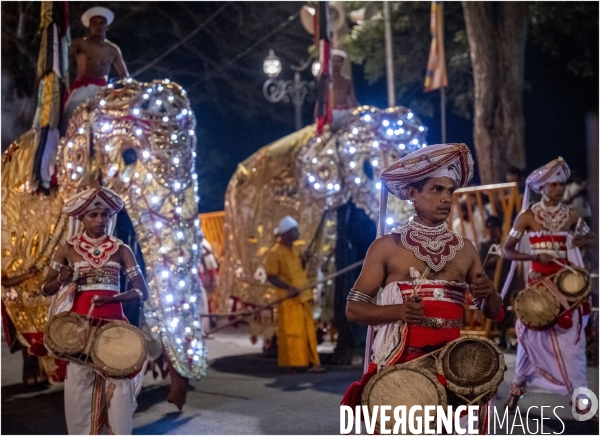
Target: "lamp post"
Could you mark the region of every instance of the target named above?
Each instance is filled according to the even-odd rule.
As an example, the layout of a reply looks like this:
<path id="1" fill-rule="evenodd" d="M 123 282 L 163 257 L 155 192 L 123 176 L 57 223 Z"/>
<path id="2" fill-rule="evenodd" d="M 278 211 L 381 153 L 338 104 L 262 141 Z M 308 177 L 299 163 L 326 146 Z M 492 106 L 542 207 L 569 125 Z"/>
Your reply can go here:
<path id="1" fill-rule="evenodd" d="M 263 86 L 263 94 L 268 101 L 275 103 L 282 101 L 286 103 L 291 101 L 295 109 L 295 118 L 296 130 L 302 129 L 302 107 L 307 96 L 313 92 L 317 84 L 313 81 L 304 81 L 301 79 L 300 72 L 308 68 L 312 60 L 310 57 L 301 66 L 289 66 L 294 72 L 294 80 L 288 80 L 276 79 L 282 69 L 282 64 L 279 58 L 275 54 L 271 48 L 268 55 L 263 62 L 263 71 L 270 77 L 265 82 Z M 320 70 L 314 63 L 311 69 L 315 77 Z"/>

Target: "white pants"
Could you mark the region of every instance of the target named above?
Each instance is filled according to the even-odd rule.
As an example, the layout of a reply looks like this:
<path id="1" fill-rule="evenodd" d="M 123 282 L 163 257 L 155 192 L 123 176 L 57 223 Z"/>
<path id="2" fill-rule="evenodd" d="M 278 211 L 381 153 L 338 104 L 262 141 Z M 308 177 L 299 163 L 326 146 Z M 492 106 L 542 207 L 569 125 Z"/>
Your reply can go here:
<path id="1" fill-rule="evenodd" d="M 69 362 L 67 366 L 67 374 L 64 386 L 65 406 L 65 415 L 69 434 L 132 434 L 133 422 L 133 414 L 137 406 L 136 398 L 142 386 L 145 364 L 142 371 L 132 379 L 120 379 L 104 378 L 89 366 Z M 100 422 L 104 419 L 103 412 L 106 407 L 108 422 Z M 104 389 L 100 389 L 103 382 Z"/>

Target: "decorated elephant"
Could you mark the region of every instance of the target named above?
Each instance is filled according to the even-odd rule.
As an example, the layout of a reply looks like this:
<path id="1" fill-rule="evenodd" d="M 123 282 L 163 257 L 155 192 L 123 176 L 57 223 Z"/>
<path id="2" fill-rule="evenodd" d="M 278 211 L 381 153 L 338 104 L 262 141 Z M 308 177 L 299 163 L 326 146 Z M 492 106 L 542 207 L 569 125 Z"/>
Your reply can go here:
<path id="1" fill-rule="evenodd" d="M 231 310 L 266 305 L 277 299 L 276 290 L 267 283 L 263 266 L 267 252 L 274 242 L 274 230 L 281 218 L 289 214 L 298 220 L 301 238 L 297 243 L 310 250 L 313 257 L 308 269 L 309 282 L 314 282 L 350 263 L 343 262 L 338 245 L 342 226 L 348 226 L 346 220 L 342 223 L 339 218 L 341 209 L 352 203 L 373 226 L 378 217 L 380 189 L 379 176 L 382 170 L 403 156 L 426 145 L 425 138 L 427 129 L 410 109 L 399 107 L 382 110 L 374 107 L 362 106 L 352 111 L 338 131 L 325 130 L 322 135 L 317 135 L 313 124 L 262 148 L 239 165 L 228 186 L 225 199 L 225 234 L 224 261 L 221 268 L 220 296 L 223 304 L 232 300 Z M 339 289 L 334 293 L 335 281 L 330 280 L 315 286 L 316 316 L 325 326 L 335 318 L 335 305 L 349 289 Z M 387 224 L 390 228 L 407 222 L 412 213 L 410 203 L 390 198 Z M 275 313 L 266 312 L 250 322 L 252 336 L 265 335 L 267 341 L 275 330 Z"/>
<path id="2" fill-rule="evenodd" d="M 185 379 L 199 379 L 205 372 L 207 356 L 199 314 L 206 311 L 204 293 L 198 274 L 202 236 L 197 210 L 198 198 L 197 194 L 195 118 L 185 91 L 177 84 L 166 79 L 147 83 L 126 79 L 110 85 L 97 93 L 95 98 L 78 107 L 71 118 L 65 134 L 60 140 L 55 163 L 56 184 L 47 192 L 40 191 L 32 174 L 38 131 L 33 130 L 23 135 L 7 150 L 2 160 L 2 275 L 8 277 L 19 275 L 35 264 L 40 273 L 17 286 L 3 289 L 2 301 L 21 343 L 33 352 L 41 347 L 41 336 L 46 322 L 49 299 L 41 295 L 39 290 L 55 248 L 66 235 L 66 220 L 60 213 L 65 200 L 76 193 L 94 186 L 105 186 L 117 192 L 125 202 L 125 211 L 131 223 L 135 245 L 139 246 L 150 296 L 144 305 L 141 326 L 149 341 L 149 359 L 154 360 L 165 354 L 171 366 Z M 50 374 L 55 370 L 52 359 L 44 358 Z"/>

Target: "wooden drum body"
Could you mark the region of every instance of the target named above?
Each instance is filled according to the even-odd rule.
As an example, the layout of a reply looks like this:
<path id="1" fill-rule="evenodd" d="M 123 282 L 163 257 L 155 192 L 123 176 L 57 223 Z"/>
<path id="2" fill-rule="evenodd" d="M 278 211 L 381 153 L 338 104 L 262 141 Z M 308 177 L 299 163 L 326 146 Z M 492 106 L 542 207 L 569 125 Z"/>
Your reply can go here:
<path id="1" fill-rule="evenodd" d="M 559 290 L 565 297 L 566 300 L 571 304 L 577 303 L 588 297 L 591 291 L 591 276 L 589 272 L 581 267 L 571 266 L 568 268 L 564 268 L 559 271 L 554 278 L 554 282 Z"/>
<path id="2" fill-rule="evenodd" d="M 516 297 L 514 303 L 515 312 L 520 321 L 527 327 L 533 330 L 543 330 L 552 327 L 558 319 L 561 308 L 559 301 L 551 294 L 549 290 L 540 285 L 536 285 L 527 288 L 520 291 Z"/>
<path id="3" fill-rule="evenodd" d="M 94 368 L 106 375 L 110 377 L 119 378 L 127 377 L 141 369 L 147 357 L 147 348 L 145 339 L 141 331 L 135 327 L 123 321 L 111 321 L 97 329 L 91 351 L 91 355 Z"/>

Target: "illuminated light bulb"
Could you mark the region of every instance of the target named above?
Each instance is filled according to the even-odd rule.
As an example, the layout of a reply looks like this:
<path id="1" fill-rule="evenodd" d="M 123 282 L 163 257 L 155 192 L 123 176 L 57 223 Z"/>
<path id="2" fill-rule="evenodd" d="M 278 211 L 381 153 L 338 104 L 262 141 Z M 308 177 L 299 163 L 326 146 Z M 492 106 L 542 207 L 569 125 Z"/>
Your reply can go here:
<path id="1" fill-rule="evenodd" d="M 72 162 L 71 164 L 70 162 L 66 164 L 66 168 L 69 169 L 71 169 L 73 165 L 72 166 Z"/>
<path id="2" fill-rule="evenodd" d="M 191 355 L 193 354 L 193 350 L 192 349 L 188 349 L 187 352 L 187 354 Z M 188 329 L 189 328 L 186 328 L 186 333 Z"/>
<path id="3" fill-rule="evenodd" d="M 126 81 L 126 83 L 132 83 L 132 78 L 128 78 Z"/>
<path id="4" fill-rule="evenodd" d="M 151 180 L 153 176 L 151 176 L 153 175 L 149 173 L 146 175 L 146 179 L 149 180 Z"/>
<path id="5" fill-rule="evenodd" d="M 179 321 L 179 319 L 178 318 L 174 318 L 171 322 L 171 326 L 174 327 L 176 327 Z"/>
<path id="6" fill-rule="evenodd" d="M 74 144 L 72 142 L 68 142 L 67 146 L 70 148 L 73 148 Z"/>
<path id="7" fill-rule="evenodd" d="M 111 149 L 110 145 L 106 144 L 108 145 L 105 145 L 105 149 L 106 151 L 110 151 Z"/>
<path id="8" fill-rule="evenodd" d="M 186 333 L 190 333 L 191 332 L 191 328 L 190 327 L 186 327 L 185 330 Z"/>
<path id="9" fill-rule="evenodd" d="M 194 192 L 197 192 L 198 190 L 198 186 L 194 186 Z M 198 198 L 197 202 L 199 200 L 199 196 Z"/>
<path id="10" fill-rule="evenodd" d="M 139 177 L 139 173 L 135 172 L 134 174 L 134 178 L 138 178 Z"/>
<path id="11" fill-rule="evenodd" d="M 169 295 L 166 295 L 165 300 L 168 302 L 173 302 L 173 296 L 171 294 L 167 294 Z"/>
<path id="12" fill-rule="evenodd" d="M 417 140 L 416 138 L 412 140 L 412 144 L 417 145 L 419 143 L 418 138 Z"/>
<path id="13" fill-rule="evenodd" d="M 383 120 L 382 125 L 385 127 L 389 126 L 389 121 L 387 120 Z"/>
<path id="14" fill-rule="evenodd" d="M 375 159 L 372 161 L 372 165 L 376 167 L 378 166 L 378 161 L 379 160 Z"/>
<path id="15" fill-rule="evenodd" d="M 352 132 L 354 135 L 358 134 L 358 130 L 357 128 L 353 128 Z"/>
<path id="16" fill-rule="evenodd" d="M 192 157 L 194 157 L 195 158 L 197 154 L 196 153 L 194 150 L 192 153 Z"/>
<path id="17" fill-rule="evenodd" d="M 327 184 L 327 188 L 328 190 L 332 190 L 333 189 L 333 185 L 334 184 L 331 183 Z"/>
<path id="18" fill-rule="evenodd" d="M 150 153 L 146 150 L 144 150 L 142 153 L 143 158 L 147 159 L 148 157 L 149 159 Z"/>
<path id="19" fill-rule="evenodd" d="M 191 269 L 191 271 L 193 274 L 197 274 L 198 272 L 197 267 L 196 269 L 195 267 Z"/>
<path id="20" fill-rule="evenodd" d="M 194 243 L 193 245 L 192 243 L 192 249 L 195 251 L 197 251 L 198 247 L 198 245 Z"/>
<path id="21" fill-rule="evenodd" d="M 170 140 L 175 140 L 177 139 L 177 135 L 176 134 L 172 134 L 170 138 L 172 139 Z"/>
<path id="22" fill-rule="evenodd" d="M 194 355 L 193 360 L 195 361 L 199 361 L 200 359 L 198 355 Z"/>
<path id="23" fill-rule="evenodd" d="M 108 175 L 111 177 L 115 175 L 118 170 L 118 167 L 116 165 L 112 165 L 109 169 L 108 171 Z"/>
<path id="24" fill-rule="evenodd" d="M 149 97 L 150 96 L 146 93 L 144 93 L 143 96 L 144 99 L 148 99 Z"/>
<path id="25" fill-rule="evenodd" d="M 194 130 L 193 129 L 189 129 L 188 132 L 188 133 L 190 136 L 194 136 L 195 134 Z"/>
<path id="26" fill-rule="evenodd" d="M 182 210 L 182 208 L 178 206 L 179 207 L 176 207 L 175 211 L 177 214 L 181 214 Z"/>
<path id="27" fill-rule="evenodd" d="M 108 123 L 104 123 L 102 127 L 102 130 L 107 131 L 111 130 L 111 125 L 107 122 Z"/>
<path id="28" fill-rule="evenodd" d="M 189 298 L 190 303 L 195 303 L 197 301 L 197 297 L 193 295 Z"/>
<path id="29" fill-rule="evenodd" d="M 181 115 L 186 115 L 188 114 L 188 110 L 187 109 L 183 109 L 181 113 L 183 114 Z"/>
<path id="30" fill-rule="evenodd" d="M 130 182 L 130 178 L 128 177 L 124 177 L 123 181 L 124 183 L 128 183 Z"/>
<path id="31" fill-rule="evenodd" d="M 181 344 L 182 342 L 183 341 L 179 338 L 176 338 L 176 342 L 177 344 Z"/>
<path id="32" fill-rule="evenodd" d="M 182 281 L 179 281 L 179 286 L 183 288 L 183 286 L 184 288 L 186 284 L 184 280 L 180 280 Z"/>
<path id="33" fill-rule="evenodd" d="M 320 143 L 321 142 L 321 138 L 317 138 L 317 141 L 315 142 Z"/>
<path id="34" fill-rule="evenodd" d="M 166 84 L 170 83 L 170 80 L 167 78 L 166 78 L 162 81 Z"/>
<path id="35" fill-rule="evenodd" d="M 161 229 L 163 226 L 163 224 L 159 221 L 155 223 L 155 227 L 158 229 Z"/>
<path id="36" fill-rule="evenodd" d="M 401 150 L 405 149 L 405 144 L 401 143 L 400 145 L 399 143 L 399 147 Z"/>
<path id="37" fill-rule="evenodd" d="M 78 133 L 80 134 L 84 134 L 85 133 L 85 129 L 81 127 L 78 129 Z"/>
<path id="38" fill-rule="evenodd" d="M 361 179 L 358 177 L 355 178 L 355 183 L 358 184 L 362 183 L 361 182 Z"/>
<path id="39" fill-rule="evenodd" d="M 183 240 L 183 232 L 179 231 L 176 233 L 177 239 L 181 240 L 182 238 Z"/>
<path id="40" fill-rule="evenodd" d="M 178 263 L 184 263 L 184 258 L 182 257 L 178 257 Z"/>
<path id="41" fill-rule="evenodd" d="M 168 116 L 164 116 L 162 119 L 163 122 L 168 122 L 169 120 Z"/>
<path id="42" fill-rule="evenodd" d="M 140 109 L 138 108 L 134 108 L 132 112 L 133 112 L 134 115 L 139 115 L 140 111 Z"/>
<path id="43" fill-rule="evenodd" d="M 77 172 L 79 173 L 83 173 L 83 168 L 80 166 L 79 165 L 76 169 Z"/>
<path id="44" fill-rule="evenodd" d="M 181 183 L 179 182 L 175 182 L 173 185 L 173 186 L 175 190 L 179 190 L 181 187 Z"/>
<path id="45" fill-rule="evenodd" d="M 394 130 L 394 134 L 397 135 L 399 135 L 401 132 L 401 130 L 397 129 L 399 130 Z"/>
<path id="46" fill-rule="evenodd" d="M 193 321 L 193 326 L 196 327 L 200 327 L 200 323 L 197 321 Z"/>
<path id="47" fill-rule="evenodd" d="M 102 106 L 104 106 L 106 103 L 107 102 L 103 99 L 99 101 L 99 105 Z"/>
<path id="48" fill-rule="evenodd" d="M 403 121 L 402 120 L 398 120 L 397 123 L 400 127 L 401 126 L 403 125 Z"/>
<path id="49" fill-rule="evenodd" d="M 142 129 L 138 128 L 135 130 L 135 134 L 138 136 L 141 136 L 142 134 Z"/>
<path id="50" fill-rule="evenodd" d="M 195 174 L 192 174 L 192 178 L 193 180 L 197 180 L 197 174 L 193 173 Z"/>
<path id="51" fill-rule="evenodd" d="M 318 188 L 319 190 L 321 186 L 320 183 L 315 183 L 314 186 L 314 188 L 318 190 Z"/>
<path id="52" fill-rule="evenodd" d="M 356 152 L 356 148 L 354 147 L 350 147 L 349 150 L 350 153 L 352 154 Z"/>
<path id="53" fill-rule="evenodd" d="M 146 91 L 148 93 L 152 93 L 152 88 L 147 88 Z"/>
<path id="54" fill-rule="evenodd" d="M 137 195 L 141 194 L 141 188 L 137 188 L 136 190 L 136 194 L 139 194 Z"/>
<path id="55" fill-rule="evenodd" d="M 158 203 L 160 199 L 159 198 L 158 196 L 154 196 L 151 198 L 151 202 L 154 204 Z"/>
<path id="56" fill-rule="evenodd" d="M 313 161 L 311 162 L 316 164 L 318 161 L 319 160 L 315 157 L 311 160 Z"/>
<path id="57" fill-rule="evenodd" d="M 427 145 L 425 142 L 423 145 L 422 143 L 422 148 L 427 147 Z"/>
<path id="58" fill-rule="evenodd" d="M 158 106 L 162 105 L 162 101 L 160 100 L 156 100 L 156 105 Z"/>
<path id="59" fill-rule="evenodd" d="M 374 148 L 378 148 L 379 146 L 379 142 L 377 141 L 373 141 L 372 145 Z"/>
<path id="60" fill-rule="evenodd" d="M 113 88 L 113 84 L 111 84 L 113 83 L 109 84 L 108 83 L 107 88 L 112 89 Z"/>
<path id="61" fill-rule="evenodd" d="M 400 132 L 398 133 L 402 134 L 406 131 L 402 128 L 401 128 L 397 130 Z"/>
<path id="62" fill-rule="evenodd" d="M 382 183 L 378 182 L 376 184 L 376 189 L 381 189 L 381 184 Z"/>
<path id="63" fill-rule="evenodd" d="M 77 177 L 77 175 L 76 174 L 72 174 L 71 178 L 73 179 L 71 180 L 75 180 Z"/>
<path id="64" fill-rule="evenodd" d="M 183 89 L 182 88 L 181 93 L 182 95 L 186 95 L 188 93 Z"/>
<path id="65" fill-rule="evenodd" d="M 167 248 L 163 246 L 161 248 L 160 246 L 159 252 L 163 254 L 167 252 Z"/>
<path id="66" fill-rule="evenodd" d="M 387 133 L 388 136 L 392 136 L 394 133 L 393 129 L 388 129 L 386 133 Z"/>
<path id="67" fill-rule="evenodd" d="M 327 152 L 327 154 L 333 154 L 333 150 L 332 149 L 328 149 Z"/>
<path id="68" fill-rule="evenodd" d="M 363 117 L 364 121 L 368 122 L 371 121 L 371 116 L 368 114 Z"/>
<path id="69" fill-rule="evenodd" d="M 337 191 L 341 189 L 339 188 L 341 188 L 339 184 L 336 183 L 334 186 L 334 189 Z"/>
<path id="70" fill-rule="evenodd" d="M 408 112 L 407 117 L 408 119 L 412 119 L 414 114 L 412 112 Z"/>
<path id="71" fill-rule="evenodd" d="M 183 309 L 186 310 L 188 310 L 190 306 L 188 305 L 190 304 L 186 303 L 183 305 Z"/>
<path id="72" fill-rule="evenodd" d="M 194 225 L 197 227 L 198 227 L 200 223 L 199 219 L 197 219 L 194 221 Z"/>
<path id="73" fill-rule="evenodd" d="M 356 163 L 352 161 L 353 162 L 350 162 L 349 166 L 351 166 L 349 167 L 353 169 L 354 167 L 355 169 Z"/>
<path id="74" fill-rule="evenodd" d="M 386 219 L 386 223 L 389 225 L 392 225 L 394 221 L 393 222 L 393 218 L 389 217 Z"/>
<path id="75" fill-rule="evenodd" d="M 419 126 L 418 130 L 422 132 L 423 131 L 426 129 L 422 126 Z"/>
<path id="76" fill-rule="evenodd" d="M 159 92 L 163 90 L 163 86 L 162 85 L 158 85 L 157 88 L 157 89 Z"/>
<path id="77" fill-rule="evenodd" d="M 313 183 L 315 181 L 315 177 L 311 175 L 310 177 L 309 175 L 309 179 L 308 177 L 310 183 Z"/>
<path id="78" fill-rule="evenodd" d="M 174 101 L 174 97 L 173 96 L 169 96 L 168 99 L 169 102 L 173 102 Z"/>
<path id="79" fill-rule="evenodd" d="M 167 270 L 163 270 L 161 274 L 162 278 L 168 278 L 169 276 L 169 272 Z"/>

